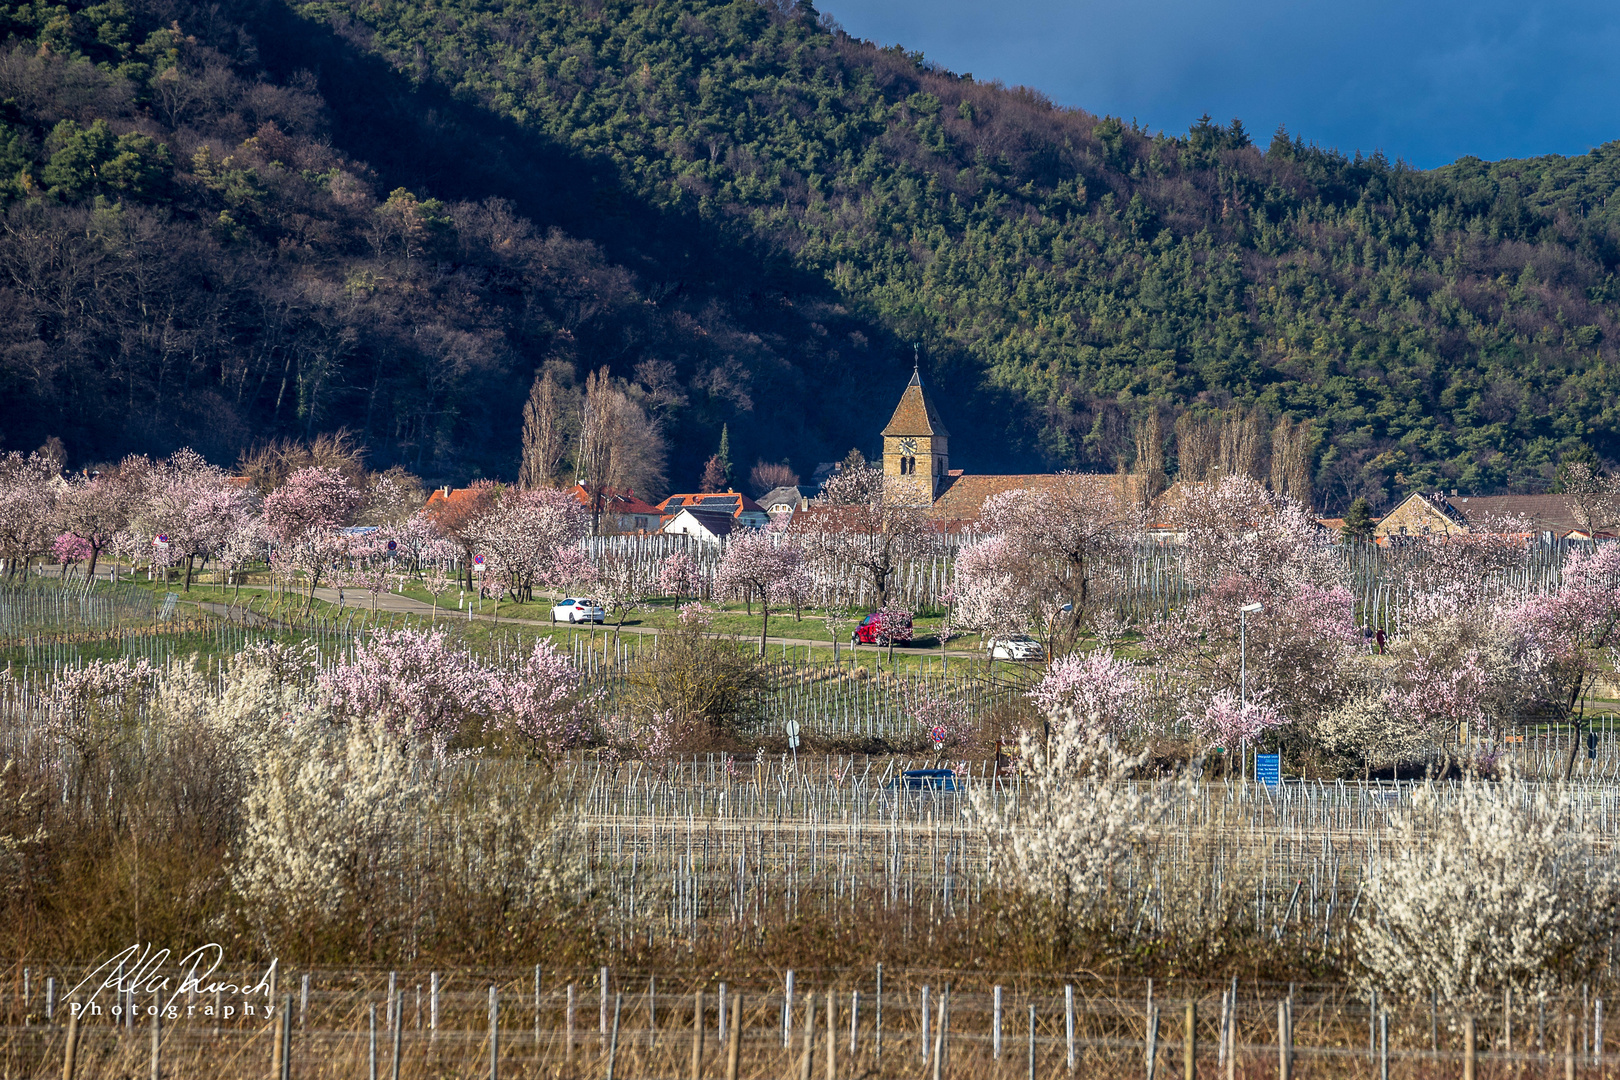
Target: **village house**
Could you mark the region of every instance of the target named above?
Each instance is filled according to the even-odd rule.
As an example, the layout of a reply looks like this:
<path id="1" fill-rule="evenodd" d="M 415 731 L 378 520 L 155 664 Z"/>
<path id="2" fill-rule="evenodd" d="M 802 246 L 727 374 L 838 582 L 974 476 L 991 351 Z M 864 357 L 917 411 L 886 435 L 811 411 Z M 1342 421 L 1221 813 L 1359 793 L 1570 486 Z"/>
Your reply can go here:
<path id="1" fill-rule="evenodd" d="M 1375 525 L 1374 535 L 1379 544 L 1405 537 L 1467 533 L 1511 531 L 1538 534 L 1554 539 L 1595 539 L 1614 535 L 1605 522 L 1577 496 L 1564 494 L 1477 496 L 1461 496 L 1454 492 L 1415 492 L 1404 499 Z"/>
<path id="2" fill-rule="evenodd" d="M 758 500 L 760 506 L 773 521 L 780 515 L 785 516 L 799 510 L 807 509 L 818 490 L 810 485 L 789 485 L 775 488 L 768 492 Z"/>
<path id="3" fill-rule="evenodd" d="M 733 519 L 733 528 L 740 527 L 763 528 L 771 523 L 764 509 L 752 499 L 735 491 L 705 493 L 688 493 L 669 495 L 658 507 L 661 518 L 660 529 L 669 532 L 668 524 L 684 510 L 700 510 L 725 513 Z"/>
<path id="4" fill-rule="evenodd" d="M 730 536 L 737 526 L 737 522 L 730 513 L 722 509 L 707 509 L 688 507 L 679 510 L 666 521 L 661 531 L 668 534 L 690 536 L 705 544 L 718 544 Z"/>
<path id="5" fill-rule="evenodd" d="M 661 513 L 658 508 L 635 496 L 632 491 L 605 488 L 602 493 L 598 532 L 605 534 L 620 534 L 655 531 L 659 527 Z M 576 484 L 572 492 L 576 500 L 589 511 L 592 497 L 582 484 Z"/>

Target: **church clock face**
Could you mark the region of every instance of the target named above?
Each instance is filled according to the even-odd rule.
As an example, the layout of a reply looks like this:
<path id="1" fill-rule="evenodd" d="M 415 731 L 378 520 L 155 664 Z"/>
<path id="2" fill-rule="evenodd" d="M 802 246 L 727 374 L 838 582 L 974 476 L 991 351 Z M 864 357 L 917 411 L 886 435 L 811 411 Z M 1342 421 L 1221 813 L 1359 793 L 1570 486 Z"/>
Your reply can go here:
<path id="1" fill-rule="evenodd" d="M 902 455 L 914 455 L 916 451 L 916 439 L 909 437 L 899 439 L 899 450 Z"/>

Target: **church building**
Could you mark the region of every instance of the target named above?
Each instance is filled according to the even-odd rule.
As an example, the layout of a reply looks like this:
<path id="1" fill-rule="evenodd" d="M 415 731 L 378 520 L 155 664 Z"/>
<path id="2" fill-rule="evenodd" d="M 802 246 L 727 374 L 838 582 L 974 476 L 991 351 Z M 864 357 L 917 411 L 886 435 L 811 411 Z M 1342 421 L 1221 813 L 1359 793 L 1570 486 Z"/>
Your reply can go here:
<path id="1" fill-rule="evenodd" d="M 888 502 L 927 508 L 931 516 L 947 524 L 969 524 L 979 518 L 984 501 L 995 494 L 1011 491 L 1054 491 L 1092 493 L 1099 499 L 1110 497 L 1126 501 L 1139 501 L 1143 493 L 1142 478 L 1107 474 L 968 474 L 963 470 L 949 468 L 949 435 L 933 400 L 923 383 L 916 367 L 887 426 L 882 431 L 883 444 L 884 498 Z"/>

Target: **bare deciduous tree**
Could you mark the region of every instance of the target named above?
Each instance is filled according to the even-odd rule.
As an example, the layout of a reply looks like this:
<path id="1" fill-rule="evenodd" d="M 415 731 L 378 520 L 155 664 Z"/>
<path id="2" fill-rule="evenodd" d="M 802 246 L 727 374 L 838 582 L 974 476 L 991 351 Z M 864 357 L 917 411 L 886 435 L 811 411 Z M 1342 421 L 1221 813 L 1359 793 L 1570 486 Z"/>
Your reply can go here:
<path id="1" fill-rule="evenodd" d="M 563 459 L 578 419 L 579 406 L 578 393 L 573 387 L 571 372 L 566 380 L 562 376 L 568 365 L 555 361 L 545 364 L 533 385 L 523 414 L 522 453 L 519 477 L 520 486 L 528 488 L 552 486 L 557 482 Z"/>

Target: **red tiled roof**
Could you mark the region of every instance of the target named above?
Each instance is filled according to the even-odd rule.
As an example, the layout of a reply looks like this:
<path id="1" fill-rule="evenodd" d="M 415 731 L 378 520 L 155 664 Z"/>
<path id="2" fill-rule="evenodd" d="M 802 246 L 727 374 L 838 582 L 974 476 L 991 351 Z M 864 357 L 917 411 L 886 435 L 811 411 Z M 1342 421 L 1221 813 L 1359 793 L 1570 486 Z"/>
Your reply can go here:
<path id="1" fill-rule="evenodd" d="M 605 511 L 622 514 L 656 516 L 660 514 L 659 509 L 634 495 L 633 491 L 605 488 L 602 493 Z M 573 496 L 583 506 L 590 508 L 590 495 L 581 484 L 576 484 L 572 491 Z"/>
<path id="2" fill-rule="evenodd" d="M 963 475 L 946 478 L 947 484 L 933 505 L 931 514 L 934 518 L 951 521 L 972 521 L 979 517 L 984 502 L 993 495 L 1020 490 L 1062 492 L 1068 490 L 1094 491 L 1100 498 L 1105 493 L 1117 499 L 1133 502 L 1141 491 L 1142 478 L 1112 474 L 1013 474 L 1009 475 Z"/>

